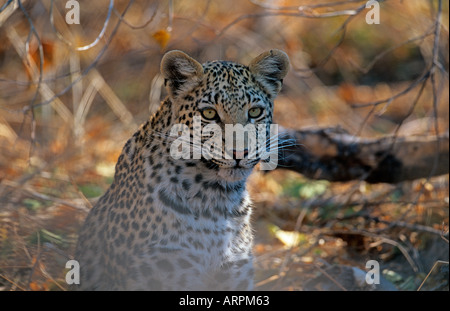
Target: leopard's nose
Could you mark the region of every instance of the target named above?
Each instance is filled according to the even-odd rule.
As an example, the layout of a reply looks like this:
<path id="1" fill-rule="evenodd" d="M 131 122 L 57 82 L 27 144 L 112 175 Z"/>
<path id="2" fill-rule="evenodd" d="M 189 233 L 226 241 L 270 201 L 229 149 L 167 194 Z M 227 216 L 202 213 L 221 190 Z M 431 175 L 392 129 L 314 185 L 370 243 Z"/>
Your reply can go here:
<path id="1" fill-rule="evenodd" d="M 245 149 L 242 151 L 233 150 L 233 158 L 234 160 L 243 159 L 247 157 L 248 155 L 248 149 Z"/>

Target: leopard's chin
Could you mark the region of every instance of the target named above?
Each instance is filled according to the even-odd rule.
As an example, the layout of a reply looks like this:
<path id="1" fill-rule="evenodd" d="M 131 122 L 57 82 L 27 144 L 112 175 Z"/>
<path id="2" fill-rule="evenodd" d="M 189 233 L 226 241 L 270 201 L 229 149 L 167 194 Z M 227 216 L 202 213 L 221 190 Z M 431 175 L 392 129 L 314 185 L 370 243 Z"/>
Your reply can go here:
<path id="1" fill-rule="evenodd" d="M 218 172 L 217 174 L 219 178 L 227 182 L 236 182 L 244 180 L 248 178 L 248 177 L 251 173 L 253 168 L 232 167 L 228 167 L 230 168 L 219 168 Z"/>

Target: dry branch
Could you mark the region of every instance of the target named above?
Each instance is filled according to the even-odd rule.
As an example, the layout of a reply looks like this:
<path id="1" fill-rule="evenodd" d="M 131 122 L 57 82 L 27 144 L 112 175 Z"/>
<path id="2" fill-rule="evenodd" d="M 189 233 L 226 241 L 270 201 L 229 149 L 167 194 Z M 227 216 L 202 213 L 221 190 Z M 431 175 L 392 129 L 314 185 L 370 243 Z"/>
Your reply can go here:
<path id="1" fill-rule="evenodd" d="M 302 174 L 309 178 L 337 181 L 364 180 L 371 183 L 395 183 L 407 180 L 432 177 L 449 173 L 449 133 L 438 136 L 387 137 L 371 139 L 356 137 L 347 133 L 339 128 L 323 128 L 321 129 L 299 130 L 285 129 L 279 137 L 295 140 L 295 146 L 284 149 L 277 168 L 289 169 Z"/>

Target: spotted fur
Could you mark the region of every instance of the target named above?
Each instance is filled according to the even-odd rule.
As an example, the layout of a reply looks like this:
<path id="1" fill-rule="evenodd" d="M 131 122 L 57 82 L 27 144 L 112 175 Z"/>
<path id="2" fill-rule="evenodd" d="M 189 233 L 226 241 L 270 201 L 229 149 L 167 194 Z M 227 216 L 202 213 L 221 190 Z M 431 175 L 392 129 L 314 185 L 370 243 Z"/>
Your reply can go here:
<path id="1" fill-rule="evenodd" d="M 169 95 L 157 111 L 126 143 L 116 165 L 115 177 L 110 187 L 90 212 L 80 233 L 75 257 L 80 263 L 81 278 L 77 290 L 247 290 L 253 288 L 252 243 L 253 236 L 250 224 L 251 202 L 245 187 L 246 179 L 258 161 L 247 159 L 230 159 L 219 161 L 200 159 L 175 159 L 170 156 L 170 146 L 173 139 L 170 135 L 170 130 L 174 124 L 185 124 L 193 131 L 193 117 L 201 115 L 200 110 L 210 106 L 217 111 L 219 118 L 213 121 L 202 119 L 202 125 L 213 122 L 224 128 L 224 124 L 246 124 L 250 122 L 268 124 L 272 123 L 273 101 L 280 89 L 282 80 L 289 67 L 288 59 L 284 51 L 272 50 L 258 56 L 247 66 L 231 62 L 217 61 L 201 64 L 182 52 L 174 51 L 167 53 L 162 60 L 161 69 Z M 249 120 L 248 110 L 256 104 L 264 108 L 264 115 L 256 120 Z"/>

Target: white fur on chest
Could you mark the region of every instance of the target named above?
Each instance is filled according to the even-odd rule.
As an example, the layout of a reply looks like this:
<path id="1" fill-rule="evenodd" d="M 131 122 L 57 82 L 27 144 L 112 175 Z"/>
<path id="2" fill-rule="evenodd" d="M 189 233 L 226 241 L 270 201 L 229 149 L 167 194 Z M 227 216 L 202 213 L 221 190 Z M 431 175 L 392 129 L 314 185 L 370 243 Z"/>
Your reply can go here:
<path id="1" fill-rule="evenodd" d="M 233 218 L 231 214 L 232 206 L 239 198 L 229 198 L 225 199 L 219 196 L 211 196 L 204 200 L 197 198 L 184 198 L 179 202 L 175 202 L 185 209 L 192 212 L 186 214 L 178 213 L 159 200 L 155 200 L 154 205 L 155 209 L 167 212 L 166 219 L 178 224 L 177 232 L 179 232 L 178 238 L 175 242 L 170 241 L 163 246 L 159 246 L 159 242 L 163 239 L 167 239 L 174 232 L 169 232 L 167 236 L 161 235 L 160 240 L 152 243 L 157 247 L 162 247 L 168 250 L 174 250 L 177 254 L 182 253 L 186 253 L 182 256 L 191 256 L 198 258 L 198 267 L 204 272 L 218 269 L 223 264 L 227 262 L 231 262 L 246 258 L 251 251 L 251 237 L 248 240 L 242 239 L 241 229 L 246 226 L 250 226 L 250 213 L 242 217 Z M 229 213 L 221 214 L 213 210 L 219 206 Z M 156 192 L 168 189 L 161 186 L 156 189 Z M 180 196 L 174 196 L 174 199 L 180 199 Z M 247 198 L 243 201 L 247 203 Z"/>

